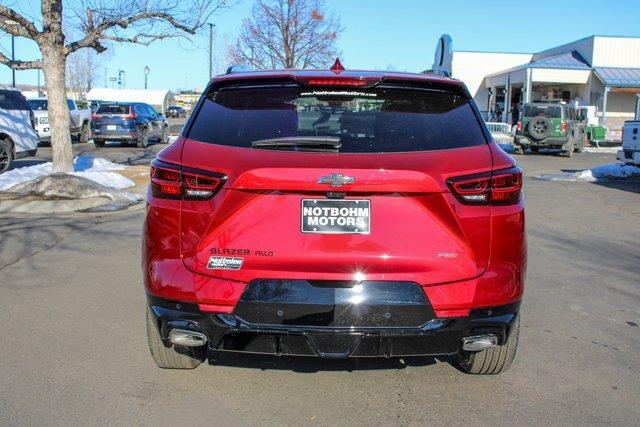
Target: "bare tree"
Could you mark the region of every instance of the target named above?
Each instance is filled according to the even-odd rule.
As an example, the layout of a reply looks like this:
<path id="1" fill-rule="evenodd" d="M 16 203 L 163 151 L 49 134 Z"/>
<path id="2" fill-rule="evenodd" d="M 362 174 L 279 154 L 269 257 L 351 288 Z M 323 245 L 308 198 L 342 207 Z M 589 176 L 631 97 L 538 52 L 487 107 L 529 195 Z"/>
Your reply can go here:
<path id="1" fill-rule="evenodd" d="M 73 158 L 69 128 L 69 115 L 66 99 L 66 66 L 69 55 L 81 49 L 88 48 L 100 53 L 106 51 L 106 42 L 146 44 L 159 40 L 174 37 L 187 37 L 194 34 L 220 8 L 227 7 L 229 2 L 225 0 L 77 0 L 67 9 L 63 9 L 63 0 L 41 0 L 41 15 L 35 18 L 8 6 L 0 5 L 0 30 L 14 36 L 27 38 L 36 42 L 42 55 L 41 59 L 27 60 L 12 60 L 0 52 L 0 62 L 15 70 L 34 69 L 43 69 L 48 99 L 54 172 L 71 172 L 73 168 Z M 74 41 L 67 42 L 63 28 L 63 20 L 65 27 L 72 28 L 81 35 Z"/>
<path id="2" fill-rule="evenodd" d="M 84 49 L 75 52 L 69 55 L 67 61 L 67 70 L 66 74 L 67 80 L 67 87 L 72 91 L 76 93 L 78 97 L 84 93 L 89 91 L 100 77 L 100 71 L 101 59 L 99 55 L 95 50 L 89 49 Z"/>
<path id="3" fill-rule="evenodd" d="M 243 21 L 240 35 L 232 52 L 232 58 L 236 62 L 262 69 L 287 68 L 320 68 L 330 66 L 339 54 L 336 44 L 336 40 L 343 29 L 334 14 L 326 11 L 323 0 L 257 0 L 252 10 L 251 16 Z"/>

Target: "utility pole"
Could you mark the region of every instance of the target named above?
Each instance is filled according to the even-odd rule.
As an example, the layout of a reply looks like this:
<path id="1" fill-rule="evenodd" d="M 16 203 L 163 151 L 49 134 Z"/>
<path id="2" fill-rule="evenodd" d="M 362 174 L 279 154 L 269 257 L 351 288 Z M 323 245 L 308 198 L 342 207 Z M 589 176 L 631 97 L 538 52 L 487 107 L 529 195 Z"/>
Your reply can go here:
<path id="1" fill-rule="evenodd" d="M 150 72 L 150 68 L 147 66 L 145 66 L 143 70 L 144 74 L 144 89 L 147 90 L 147 83 L 148 83 L 147 79 Z"/>
<path id="2" fill-rule="evenodd" d="M 40 69 L 37 69 L 37 90 L 38 96 L 41 96 L 41 91 L 40 74 Z"/>
<path id="3" fill-rule="evenodd" d="M 15 38 L 12 34 L 11 39 L 11 49 L 12 61 L 15 61 Z M 16 87 L 15 71 L 16 70 L 12 68 L 12 87 Z"/>
<path id="4" fill-rule="evenodd" d="M 212 59 L 213 51 L 213 26 L 214 28 L 216 24 L 208 23 L 210 31 L 209 55 L 209 78 L 211 81 L 212 75 L 212 71 L 213 57 Z"/>

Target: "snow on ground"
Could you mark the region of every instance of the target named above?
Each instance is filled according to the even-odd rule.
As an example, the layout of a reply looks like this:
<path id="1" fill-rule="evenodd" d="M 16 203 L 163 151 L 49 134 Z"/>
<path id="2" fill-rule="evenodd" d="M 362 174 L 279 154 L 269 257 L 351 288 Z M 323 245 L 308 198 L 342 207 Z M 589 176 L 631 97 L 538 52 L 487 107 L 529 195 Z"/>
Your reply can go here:
<path id="1" fill-rule="evenodd" d="M 632 165 L 625 165 L 618 163 L 611 164 L 606 164 L 594 167 L 593 169 L 574 172 L 565 172 L 554 174 L 543 174 L 534 177 L 537 179 L 551 181 L 595 182 L 599 180 L 618 179 L 623 179 L 631 177 L 635 177 L 640 178 L 640 168 Z"/>
<path id="2" fill-rule="evenodd" d="M 79 155 L 74 160 L 74 170 L 73 175 L 91 180 L 104 186 L 119 189 L 131 187 L 135 185 L 133 181 L 119 174 L 111 171 L 119 170 L 123 170 L 124 166 L 109 161 L 105 159 L 86 155 Z M 39 177 L 52 174 L 52 163 L 48 162 L 37 165 L 14 169 L 0 175 L 0 191 L 4 191 L 14 186 Z"/>
<path id="3" fill-rule="evenodd" d="M 613 147 L 584 147 L 584 151 L 590 153 L 600 153 L 613 154 L 617 154 L 618 150 L 619 152 L 621 148 L 620 146 L 615 146 Z"/>

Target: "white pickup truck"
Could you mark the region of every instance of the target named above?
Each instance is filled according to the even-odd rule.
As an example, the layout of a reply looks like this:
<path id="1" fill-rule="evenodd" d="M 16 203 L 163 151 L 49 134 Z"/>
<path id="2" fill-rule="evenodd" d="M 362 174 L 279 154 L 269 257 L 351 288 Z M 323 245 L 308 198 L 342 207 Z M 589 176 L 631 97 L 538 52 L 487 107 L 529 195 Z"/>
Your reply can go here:
<path id="1" fill-rule="evenodd" d="M 627 164 L 632 164 L 640 167 L 640 120 L 633 120 L 631 121 L 626 121 L 623 128 L 622 149 L 618 153 L 617 159 Z"/>
<path id="2" fill-rule="evenodd" d="M 91 108 L 79 109 L 76 103 L 73 99 L 67 99 L 70 115 L 70 132 L 72 137 L 80 142 L 86 142 L 90 139 L 91 131 L 90 127 L 91 121 Z M 48 102 L 46 98 L 34 98 L 27 100 L 37 120 L 36 131 L 41 142 L 49 142 L 51 135 L 49 123 Z"/>

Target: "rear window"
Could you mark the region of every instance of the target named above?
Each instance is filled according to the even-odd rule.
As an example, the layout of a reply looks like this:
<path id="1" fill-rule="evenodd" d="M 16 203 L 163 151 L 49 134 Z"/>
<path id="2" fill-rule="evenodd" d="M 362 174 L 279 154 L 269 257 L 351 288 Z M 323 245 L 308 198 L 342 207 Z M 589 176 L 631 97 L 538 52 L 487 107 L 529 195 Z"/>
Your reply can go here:
<path id="1" fill-rule="evenodd" d="M 551 118 L 562 118 L 562 107 L 558 105 L 550 105 L 546 106 L 536 105 L 526 105 L 523 110 L 523 117 L 535 117 L 541 115 Z"/>
<path id="2" fill-rule="evenodd" d="M 9 110 L 31 110 L 25 98 L 19 91 L 15 90 L 0 90 L 0 109 Z"/>
<path id="3" fill-rule="evenodd" d="M 202 106 L 189 131 L 188 137 L 203 142 L 240 147 L 251 147 L 252 142 L 275 138 L 329 137 L 340 141 L 339 152 L 355 153 L 370 152 L 395 152 L 422 151 L 475 146 L 486 142 L 481 128 L 469 101 L 461 95 L 442 91 L 388 87 L 369 89 L 358 89 L 304 88 L 296 86 L 278 87 L 253 87 L 226 87 L 207 95 Z"/>
<path id="4" fill-rule="evenodd" d="M 130 105 L 101 104 L 97 109 L 96 114 L 113 114 L 117 115 L 122 114 L 129 114 L 130 110 Z"/>
<path id="5" fill-rule="evenodd" d="M 48 104 L 47 100 L 39 99 L 35 99 L 31 100 L 28 100 L 28 103 L 31 109 L 35 111 L 46 111 L 48 108 Z"/>

